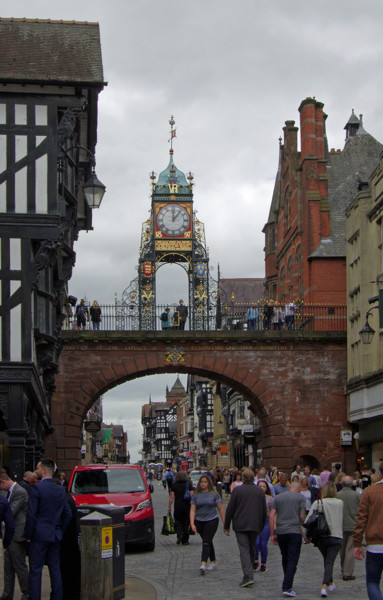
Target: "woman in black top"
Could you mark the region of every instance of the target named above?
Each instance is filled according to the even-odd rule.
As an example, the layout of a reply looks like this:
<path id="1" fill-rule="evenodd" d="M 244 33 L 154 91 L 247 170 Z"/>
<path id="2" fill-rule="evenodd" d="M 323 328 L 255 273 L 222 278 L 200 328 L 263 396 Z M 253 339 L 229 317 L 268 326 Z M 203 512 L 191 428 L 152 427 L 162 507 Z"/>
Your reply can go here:
<path id="1" fill-rule="evenodd" d="M 168 511 L 170 512 L 174 500 L 174 512 L 175 528 L 177 536 L 177 544 L 188 545 L 190 520 L 190 501 L 193 494 L 193 486 L 185 471 L 179 471 L 176 475 L 171 490 L 169 498 Z"/>

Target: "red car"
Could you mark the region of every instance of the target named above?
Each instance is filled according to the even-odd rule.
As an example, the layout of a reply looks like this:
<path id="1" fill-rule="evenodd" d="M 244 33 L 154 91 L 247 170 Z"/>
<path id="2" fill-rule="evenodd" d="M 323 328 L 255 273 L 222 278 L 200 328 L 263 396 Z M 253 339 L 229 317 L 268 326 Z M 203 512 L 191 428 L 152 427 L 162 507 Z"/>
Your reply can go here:
<path id="1" fill-rule="evenodd" d="M 139 465 L 111 465 L 97 464 L 93 465 L 76 466 L 73 470 L 70 479 L 68 489 L 72 495 L 77 506 L 86 505 L 109 504 L 125 508 L 125 544 L 142 544 L 148 550 L 154 550 L 155 545 L 154 516 L 151 495 L 153 488 L 152 484 L 148 485 L 145 477 Z"/>

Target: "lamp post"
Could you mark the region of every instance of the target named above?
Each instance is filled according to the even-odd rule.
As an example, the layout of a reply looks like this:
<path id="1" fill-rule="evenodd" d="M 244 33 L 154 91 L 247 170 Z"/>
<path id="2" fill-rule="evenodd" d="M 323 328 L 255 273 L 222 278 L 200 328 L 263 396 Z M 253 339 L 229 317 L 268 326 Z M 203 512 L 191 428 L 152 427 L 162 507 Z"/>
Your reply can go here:
<path id="1" fill-rule="evenodd" d="M 375 333 L 375 331 L 369 324 L 368 319 L 374 309 L 379 309 L 379 306 L 373 306 L 366 314 L 366 322 L 364 326 L 360 331 L 359 333 L 361 340 L 363 344 L 369 344 L 371 343 Z"/>
<path id="2" fill-rule="evenodd" d="M 84 183 L 83 188 L 84 195 L 90 208 L 99 208 L 106 190 L 105 186 L 97 177 L 95 170 L 95 156 L 90 150 L 85 147 L 80 145 L 70 147 L 69 149 L 62 151 L 66 154 L 73 149 L 77 149 L 85 151 L 91 159 L 91 173 L 87 181 Z"/>

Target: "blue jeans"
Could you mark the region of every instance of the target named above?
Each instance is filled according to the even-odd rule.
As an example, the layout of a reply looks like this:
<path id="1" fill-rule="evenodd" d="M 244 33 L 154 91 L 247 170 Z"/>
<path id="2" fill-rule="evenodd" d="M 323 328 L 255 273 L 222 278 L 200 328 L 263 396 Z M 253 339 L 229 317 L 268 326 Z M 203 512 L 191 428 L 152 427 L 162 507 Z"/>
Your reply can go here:
<path id="1" fill-rule="evenodd" d="M 281 534 L 277 535 L 277 540 L 282 556 L 282 565 L 284 573 L 284 577 L 282 587 L 282 591 L 287 591 L 293 588 L 293 582 L 297 567 L 300 555 L 302 542 L 302 534 L 289 533 L 291 534 Z"/>
<path id="2" fill-rule="evenodd" d="M 269 522 L 267 521 L 265 526 L 263 530 L 256 540 L 255 551 L 255 560 L 258 561 L 259 549 L 261 554 L 261 563 L 266 565 L 268 554 L 268 550 L 267 546 L 270 535 Z"/>
<path id="3" fill-rule="evenodd" d="M 366 551 L 366 583 L 368 596 L 369 600 L 382 600 L 383 596 L 380 587 L 380 581 L 383 569 L 383 553 L 373 553 Z"/>

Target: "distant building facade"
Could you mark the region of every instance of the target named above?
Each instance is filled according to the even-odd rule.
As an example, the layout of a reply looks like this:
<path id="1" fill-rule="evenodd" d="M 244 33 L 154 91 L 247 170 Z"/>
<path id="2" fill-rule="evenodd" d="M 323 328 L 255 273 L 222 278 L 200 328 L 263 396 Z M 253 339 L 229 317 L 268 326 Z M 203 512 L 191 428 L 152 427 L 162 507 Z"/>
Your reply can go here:
<path id="1" fill-rule="evenodd" d="M 298 147 L 298 128 L 293 121 L 286 121 L 279 151 L 279 163 L 268 220 L 263 229 L 265 235 L 266 293 L 267 297 L 285 302 L 298 299 L 308 303 L 335 303 L 346 304 L 346 261 L 345 210 L 357 192 L 360 180 L 367 180 L 378 161 L 383 146 L 365 130 L 361 120 L 353 112 L 345 127 L 346 139 L 343 150 L 328 150 L 328 145 L 325 126 L 327 117 L 323 110 L 323 104 L 314 98 L 305 98 L 299 107 L 300 119 L 300 151 Z"/>
<path id="2" fill-rule="evenodd" d="M 383 457 L 383 349 L 382 345 L 383 325 L 383 296 L 381 291 L 383 287 L 383 153 L 369 179 L 360 181 L 358 193 L 348 208 L 346 229 L 347 249 L 348 301 L 348 417 L 354 428 L 353 432 L 357 445 L 359 461 L 377 468 Z M 370 310 L 368 322 L 375 332 L 371 344 L 362 344 L 359 332 L 366 323 L 366 313 Z"/>

